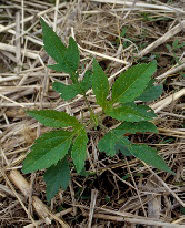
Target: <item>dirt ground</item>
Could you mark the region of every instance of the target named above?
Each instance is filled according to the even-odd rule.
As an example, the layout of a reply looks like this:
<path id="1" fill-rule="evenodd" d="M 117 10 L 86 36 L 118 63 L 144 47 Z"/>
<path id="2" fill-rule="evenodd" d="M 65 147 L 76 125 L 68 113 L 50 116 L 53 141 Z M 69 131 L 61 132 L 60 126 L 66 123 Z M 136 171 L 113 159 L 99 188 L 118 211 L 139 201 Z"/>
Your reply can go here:
<path id="1" fill-rule="evenodd" d="M 185 114 L 185 4 L 185 0 L 150 0 L 146 1 L 128 0 L 44 0 L 0 0 L 0 7 L 0 151 L 0 227 L 103 227 L 124 227 L 128 228 L 157 227 L 185 227 Z M 155 121 L 160 134 L 138 134 L 130 136 L 133 141 L 146 143 L 157 148 L 160 154 L 175 173 L 175 176 L 144 165 L 138 159 L 132 158 L 125 159 L 119 154 L 111 158 L 97 150 L 98 132 L 94 131 L 90 132 L 90 141 L 88 147 L 88 159 L 86 163 L 86 170 L 96 172 L 91 176 L 80 176 L 71 168 L 72 179 L 70 185 L 66 191 L 61 190 L 49 205 L 46 198 L 46 185 L 43 179 L 43 171 L 24 176 L 21 171 L 22 163 L 35 139 L 43 132 L 47 132 L 50 128 L 44 127 L 27 115 L 25 110 L 52 109 L 67 112 L 78 117 L 83 109 L 83 101 L 80 96 L 69 102 L 64 102 L 57 93 L 52 90 L 51 83 L 56 80 L 68 83 L 69 75 L 49 70 L 46 65 L 52 61 L 42 47 L 42 39 L 40 17 L 44 18 L 58 34 L 64 43 L 68 43 L 70 35 L 79 43 L 82 73 L 84 69 L 91 68 L 91 63 L 92 56 L 96 58 L 109 77 L 113 81 L 130 66 L 137 63 L 149 62 L 155 59 L 158 64 L 158 70 L 154 77 L 156 83 L 162 83 L 164 91 L 159 99 L 149 104 L 158 116 Z M 90 101 L 94 110 L 99 109 L 95 103 L 95 97 L 90 93 Z"/>

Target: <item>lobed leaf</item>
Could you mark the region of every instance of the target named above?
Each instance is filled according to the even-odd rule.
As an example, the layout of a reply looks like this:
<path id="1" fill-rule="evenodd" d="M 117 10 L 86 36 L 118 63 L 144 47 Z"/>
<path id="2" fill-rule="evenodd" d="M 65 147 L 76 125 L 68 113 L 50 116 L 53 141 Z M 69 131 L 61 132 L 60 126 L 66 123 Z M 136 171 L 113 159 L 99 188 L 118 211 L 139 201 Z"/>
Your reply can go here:
<path id="1" fill-rule="evenodd" d="M 120 76 L 113 85 L 112 88 L 112 98 L 111 102 L 114 103 L 120 102 L 122 103 L 126 103 L 134 101 L 137 97 L 141 95 L 142 93 L 146 88 L 148 84 L 151 79 L 152 74 L 157 70 L 157 65 L 154 61 L 146 65 L 145 63 L 136 65 L 131 67 L 125 72 L 120 75 Z"/>
<path id="2" fill-rule="evenodd" d="M 53 165 L 49 168 L 47 170 L 44 176 L 44 181 L 46 182 L 47 186 L 47 200 L 50 201 L 58 192 L 61 187 L 64 190 L 66 190 L 69 184 L 70 178 L 70 169 L 67 157 L 65 157 L 55 165 Z"/>
<path id="3" fill-rule="evenodd" d="M 153 124 L 150 122 L 135 122 L 137 123 L 124 122 L 116 128 L 111 131 L 115 133 L 120 136 L 129 133 L 134 134 L 140 132 L 144 133 L 147 132 L 152 132 L 157 133 L 157 127 Z M 126 156 L 132 156 L 131 151 L 130 153 L 129 147 L 124 144 L 120 142 L 115 145 L 116 154 L 117 153 L 121 153 Z"/>
<path id="4" fill-rule="evenodd" d="M 169 173 L 174 174 L 168 166 L 164 161 L 161 156 L 158 155 L 157 150 L 144 144 L 142 145 L 141 145 L 134 144 L 130 145 L 129 149 L 132 155 L 138 158 L 145 163 L 159 169 Z"/>
<path id="5" fill-rule="evenodd" d="M 92 86 L 93 92 L 96 96 L 97 103 L 104 109 L 106 109 L 108 103 L 107 98 L 107 97 L 109 93 L 109 84 L 108 79 L 106 75 L 101 68 L 97 61 L 94 58 L 93 63 L 93 69 L 92 82 Z"/>
<path id="6" fill-rule="evenodd" d="M 92 75 L 90 71 L 87 71 L 84 76 L 83 80 L 80 82 L 77 81 L 77 82 L 70 85 L 67 85 L 60 82 L 54 82 L 52 85 L 53 89 L 57 92 L 60 93 L 61 98 L 65 101 L 67 101 L 73 99 L 76 95 L 80 94 L 84 94 L 85 93 L 91 88 L 92 84 Z"/>
<path id="7" fill-rule="evenodd" d="M 75 140 L 72 146 L 71 156 L 74 164 L 76 167 L 78 173 L 82 172 L 81 171 L 84 166 L 84 161 L 86 160 L 87 154 L 87 149 L 88 137 L 86 132 L 84 131 L 86 130 L 81 130 Z"/>
<path id="8" fill-rule="evenodd" d="M 58 36 L 48 25 L 41 17 L 40 19 L 41 24 L 42 28 L 42 30 L 43 38 L 42 36 L 44 46 L 43 46 L 44 48 L 47 52 L 56 62 L 60 62 L 61 57 L 66 50 L 65 46 L 64 45 L 61 41 Z"/>
<path id="9" fill-rule="evenodd" d="M 53 132 L 46 133 L 40 136 L 31 147 L 31 151 L 23 162 L 22 172 L 26 174 L 29 173 L 45 168 L 47 168 L 54 164 L 58 164 L 56 163 L 61 159 L 68 153 L 72 140 L 74 132 L 60 131 L 51 131 Z"/>
<path id="10" fill-rule="evenodd" d="M 135 99 L 138 100 L 145 102 L 153 101 L 159 98 L 163 91 L 163 86 L 162 84 L 158 85 L 153 85 L 153 80 L 151 80 L 151 81 L 147 87 L 140 96 Z"/>
<path id="11" fill-rule="evenodd" d="M 119 134 L 121 132 L 117 132 L 113 130 L 104 136 L 99 142 L 98 147 L 101 153 L 102 152 L 106 152 L 108 156 L 113 156 L 118 153 L 122 153 L 125 156 L 132 156 L 132 155 L 138 158 L 147 164 L 164 171 L 169 173 L 174 174 L 168 166 L 160 156 L 158 155 L 157 150 L 144 144 L 140 145 L 130 143 L 127 138 Z"/>
<path id="12" fill-rule="evenodd" d="M 29 111 L 27 112 L 30 116 L 34 118 L 41 123 L 46 126 L 53 127 L 58 127 L 56 128 L 63 127 L 67 127 L 71 126 L 75 128 L 76 128 L 81 125 L 80 124 L 76 118 L 76 117 L 71 116 L 68 114 L 64 112 L 61 112 L 53 110 L 42 110 L 38 111 Z"/>
<path id="13" fill-rule="evenodd" d="M 152 120 L 153 117 L 156 117 L 156 115 L 148 106 L 144 105 L 137 105 L 133 103 L 129 103 L 131 104 L 124 104 L 117 108 L 107 110 L 106 113 L 108 115 L 109 115 L 114 118 L 120 121 L 133 122 L 149 121 Z"/>
<path id="14" fill-rule="evenodd" d="M 57 64 L 49 65 L 48 64 L 48 68 L 49 68 L 58 72 L 65 72 L 71 74 L 69 75 L 74 75 L 78 69 L 80 58 L 79 54 L 78 47 L 77 43 L 70 37 L 69 42 L 69 46 L 62 54 L 60 58 L 60 59 Z"/>
<path id="15" fill-rule="evenodd" d="M 130 144 L 127 137 L 125 137 L 116 132 L 116 131 L 113 130 L 111 131 L 103 136 L 103 137 L 99 142 L 98 147 L 101 153 L 102 152 L 106 152 L 107 155 L 114 156 L 118 151 L 118 145 L 126 146 Z"/>
<path id="16" fill-rule="evenodd" d="M 77 43 L 71 37 L 69 40 L 69 44 L 68 48 L 66 48 L 57 35 L 41 17 L 40 21 L 41 21 L 43 37 L 44 48 L 47 53 L 57 62 L 57 64 L 49 65 L 48 67 L 53 70 L 60 72 L 65 72 L 70 74 L 74 74 L 77 70 L 79 65 L 80 57 Z"/>

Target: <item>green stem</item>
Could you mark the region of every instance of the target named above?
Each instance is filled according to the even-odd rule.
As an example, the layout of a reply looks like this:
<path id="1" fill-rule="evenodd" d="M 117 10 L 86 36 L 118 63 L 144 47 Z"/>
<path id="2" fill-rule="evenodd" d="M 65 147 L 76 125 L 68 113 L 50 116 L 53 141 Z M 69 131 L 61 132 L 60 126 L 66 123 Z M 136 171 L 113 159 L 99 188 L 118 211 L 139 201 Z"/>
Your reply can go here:
<path id="1" fill-rule="evenodd" d="M 78 82 L 80 88 L 82 93 L 81 93 L 83 96 L 88 107 L 88 109 L 90 113 L 90 115 L 94 115 L 94 113 L 92 109 L 89 101 L 88 101 L 86 93 L 84 92 L 80 86 L 80 83 Z"/>
<path id="2" fill-rule="evenodd" d="M 81 90 L 81 94 L 82 94 L 84 98 L 88 108 L 88 110 L 90 113 L 90 117 L 96 116 L 95 115 L 89 101 L 88 101 L 86 93 L 85 93 L 81 87 L 79 81 L 78 83 L 79 85 Z M 93 123 L 94 124 L 96 124 L 97 125 L 94 120 Z"/>

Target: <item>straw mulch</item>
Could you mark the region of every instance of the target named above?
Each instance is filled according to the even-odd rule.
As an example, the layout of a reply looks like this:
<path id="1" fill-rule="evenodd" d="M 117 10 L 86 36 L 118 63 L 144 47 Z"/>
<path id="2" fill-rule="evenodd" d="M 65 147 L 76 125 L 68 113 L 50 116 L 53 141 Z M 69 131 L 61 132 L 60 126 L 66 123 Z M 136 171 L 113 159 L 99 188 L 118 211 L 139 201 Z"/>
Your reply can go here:
<path id="1" fill-rule="evenodd" d="M 181 45 L 185 40 L 184 32 L 185 28 L 185 4 L 184 0 L 175 1 L 159 0 L 148 1 L 98 0 L 75 0 L 71 1 L 49 0 L 45 1 L 33 0 L 1 0 L 0 9 L 0 148 L 0 227 L 128 227 L 185 227 L 185 167 L 185 127 L 184 123 L 185 97 L 185 60 L 183 48 L 169 51 L 166 45 L 178 40 Z M 41 109 L 53 109 L 67 112 L 78 117 L 82 111 L 88 119 L 88 113 L 81 97 L 79 96 L 69 103 L 62 101 L 57 93 L 52 90 L 51 85 L 52 81 L 70 82 L 67 74 L 59 73 L 47 69 L 46 65 L 52 61 L 42 47 L 42 41 L 41 28 L 39 20 L 40 16 L 44 18 L 60 36 L 65 44 L 71 35 L 78 42 L 81 56 L 81 75 L 86 69 L 90 69 L 92 56 L 98 60 L 104 70 L 109 76 L 110 83 L 114 81 L 122 71 L 126 70 L 130 65 L 157 59 L 158 63 L 158 71 L 154 76 L 158 84 L 162 82 L 165 90 L 159 100 L 149 104 L 159 116 L 155 121 L 159 130 L 159 134 L 138 134 L 131 137 L 134 142 L 143 142 L 157 147 L 160 154 L 177 175 L 173 176 L 147 166 L 136 159 L 125 159 L 120 155 L 110 158 L 98 152 L 97 147 L 99 133 L 92 131 L 90 135 L 90 141 L 88 151 L 87 169 L 97 174 L 87 177 L 78 176 L 75 170 L 71 169 L 72 177 L 70 186 L 66 191 L 62 191 L 48 204 L 46 197 L 46 186 L 42 177 L 42 171 L 27 176 L 21 173 L 22 162 L 28 153 L 33 141 L 42 133 L 50 130 L 29 117 L 25 112 L 26 110 Z M 95 102 L 95 98 L 89 90 L 89 99 L 94 109 L 97 113 L 99 109 Z"/>

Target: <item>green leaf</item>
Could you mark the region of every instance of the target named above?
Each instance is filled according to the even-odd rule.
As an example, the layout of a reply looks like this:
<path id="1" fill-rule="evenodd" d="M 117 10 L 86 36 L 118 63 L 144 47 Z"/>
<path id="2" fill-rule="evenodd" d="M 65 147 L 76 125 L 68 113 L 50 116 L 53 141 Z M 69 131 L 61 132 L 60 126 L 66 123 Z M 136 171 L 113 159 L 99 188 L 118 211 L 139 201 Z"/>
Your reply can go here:
<path id="1" fill-rule="evenodd" d="M 103 71 L 100 66 L 96 60 L 93 60 L 93 71 L 92 82 L 92 86 L 93 92 L 96 96 L 97 103 L 104 109 L 106 109 L 108 103 L 107 98 L 107 97 L 109 93 L 109 84 L 108 79 L 106 75 Z"/>
<path id="2" fill-rule="evenodd" d="M 157 70 L 157 65 L 155 61 L 152 62 L 146 65 L 145 63 L 136 65 L 131 67 L 125 72 L 120 75 L 120 76 L 113 85 L 112 88 L 112 103 L 118 103 L 116 102 L 126 103 L 134 101 L 136 97 L 137 97 L 142 94 L 142 93 L 146 88 L 148 84 L 151 79 L 152 74 Z"/>
<path id="3" fill-rule="evenodd" d="M 178 40 L 174 40 L 172 44 L 173 50 L 175 51 L 179 49 L 179 41 Z"/>
<path id="4" fill-rule="evenodd" d="M 39 111 L 29 111 L 27 112 L 30 116 L 34 118 L 41 123 L 46 126 L 53 127 L 58 127 L 56 128 L 63 127 L 67 127 L 71 126 L 77 128 L 80 124 L 76 118 L 76 117 L 71 116 L 68 114 L 64 112 L 61 112 L 53 110 L 41 110 Z"/>
<path id="5" fill-rule="evenodd" d="M 172 49 L 171 45 L 167 44 L 166 43 L 166 47 L 170 53 L 172 50 Z"/>
<path id="6" fill-rule="evenodd" d="M 92 72 L 91 71 L 87 71 L 84 75 L 84 77 L 82 81 L 80 83 L 80 87 L 82 91 L 82 93 L 86 93 L 92 86 Z"/>
<path id="7" fill-rule="evenodd" d="M 70 178 L 70 169 L 68 161 L 66 157 L 65 157 L 55 165 L 53 165 L 49 168 L 47 170 L 44 176 L 44 181 L 46 182 L 47 186 L 47 198 L 49 202 L 58 192 L 61 187 L 64 190 L 66 190 L 69 184 Z"/>
<path id="8" fill-rule="evenodd" d="M 63 55 L 63 52 L 67 51 L 64 45 L 61 41 L 57 35 L 48 25 L 41 17 L 40 20 L 42 27 L 43 38 L 44 48 L 51 57 L 57 62 L 59 62 L 61 58 L 61 55 Z"/>
<path id="9" fill-rule="evenodd" d="M 67 101 L 73 99 L 74 97 L 80 93 L 79 85 L 77 84 L 66 85 L 62 83 L 58 82 L 54 82 L 52 86 L 55 91 L 59 93 L 60 93 L 61 98 L 65 101 Z"/>
<path id="10" fill-rule="evenodd" d="M 72 140 L 74 134 L 73 132 L 61 131 L 51 131 L 53 132 L 46 133 L 40 136 L 31 147 L 31 151 L 23 162 L 22 172 L 26 174 L 29 173 L 36 171 L 40 169 L 47 168 L 54 164 L 55 164 L 68 153 Z"/>
<path id="11" fill-rule="evenodd" d="M 91 175 L 94 175 L 94 173 L 87 172 L 85 167 L 84 166 L 79 174 L 80 176 L 87 177 Z"/>
<path id="12" fill-rule="evenodd" d="M 153 101 L 159 98 L 160 94 L 161 95 L 163 91 L 163 86 L 162 84 L 158 85 L 153 85 L 153 80 L 151 80 L 151 81 L 147 87 L 144 91 L 140 96 L 135 99 L 138 100 L 145 102 Z"/>
<path id="13" fill-rule="evenodd" d="M 121 153 L 125 156 L 132 156 L 132 154 L 131 154 L 129 149 L 128 146 L 126 146 L 120 143 L 119 143 L 115 145 L 116 154 Z"/>
<path id="14" fill-rule="evenodd" d="M 103 137 L 99 142 L 98 147 L 101 153 L 102 152 L 106 152 L 107 155 L 114 156 L 118 151 L 117 144 L 124 146 L 129 145 L 130 143 L 127 138 L 117 133 L 117 132 L 113 130 L 111 131 L 105 135 Z"/>
<path id="15" fill-rule="evenodd" d="M 180 49 L 184 47 L 185 46 L 185 42 L 181 42 L 183 43 L 179 44 L 178 48 L 179 46 L 179 50 Z"/>
<path id="16" fill-rule="evenodd" d="M 54 60 L 58 63 L 56 64 L 47 66 L 51 69 L 60 72 L 65 72 L 70 74 L 74 74 L 77 70 L 79 65 L 80 57 L 77 43 L 71 38 L 69 40 L 69 46 L 70 47 L 66 48 L 57 35 L 48 25 L 41 17 L 40 21 L 41 21 L 43 37 L 44 48 L 45 50 L 52 58 Z"/>
<path id="17" fill-rule="evenodd" d="M 117 108 L 115 108 L 111 110 L 110 109 L 106 111 L 106 114 L 109 115 L 114 118 L 120 121 L 133 122 L 149 121 L 152 120 L 153 117 L 156 117 L 156 115 L 148 106 L 144 105 L 137 105 L 133 103 L 129 103 L 131 104 L 124 104 Z"/>
<path id="18" fill-rule="evenodd" d="M 123 27 L 121 33 L 120 32 L 120 37 L 126 37 L 126 35 L 128 28 L 127 27 Z"/>
<path id="19" fill-rule="evenodd" d="M 57 92 L 60 93 L 61 98 L 65 101 L 67 101 L 73 99 L 76 95 L 80 94 L 84 94 L 85 93 L 91 88 L 92 84 L 92 73 L 89 71 L 87 71 L 84 76 L 83 80 L 80 82 L 78 82 L 78 81 L 70 85 L 67 85 L 60 82 L 54 82 L 52 85 L 53 89 Z"/>
<path id="20" fill-rule="evenodd" d="M 86 160 L 87 154 L 87 149 L 88 137 L 86 132 L 84 131 L 86 130 L 81 130 L 75 140 L 72 146 L 71 156 L 74 164 L 76 167 L 78 173 L 80 173 L 84 165 L 84 161 Z"/>
<path id="21" fill-rule="evenodd" d="M 113 130 L 120 134 L 124 134 L 129 133 L 134 134 L 138 133 L 142 133 L 149 132 L 158 133 L 157 127 L 152 123 L 150 122 L 145 122 L 141 121 L 143 122 L 134 122 L 136 123 L 129 122 L 125 122 L 120 125 L 116 128 Z"/>
<path id="22" fill-rule="evenodd" d="M 130 145 L 129 149 L 133 156 L 137 157 L 145 163 L 159 169 L 164 171 L 167 172 L 174 174 L 168 166 L 164 161 L 161 156 L 158 155 L 157 150 L 144 144 L 142 145 L 132 144 L 134 145 Z"/>
<path id="23" fill-rule="evenodd" d="M 66 57 L 73 72 L 76 72 L 78 69 L 80 60 L 80 56 L 77 42 L 71 37 L 69 39 L 69 46 L 65 57 Z"/>
<path id="24" fill-rule="evenodd" d="M 152 132 L 157 133 L 157 127 L 153 124 L 150 122 L 139 122 L 133 123 L 125 122 L 123 123 L 113 130 L 111 131 L 113 132 L 120 136 L 129 133 L 134 134 L 140 132 L 144 133 L 147 132 Z M 130 156 L 133 154 L 131 154 L 129 149 L 128 146 L 124 145 L 125 144 L 118 142 L 115 146 L 116 153 L 121 153 L 126 156 Z"/>
<path id="25" fill-rule="evenodd" d="M 63 52 L 59 61 L 58 60 L 58 64 L 48 65 L 48 69 L 49 68 L 58 72 L 64 72 L 68 73 L 72 75 L 75 74 L 75 73 L 78 69 L 80 58 L 78 49 L 78 45 L 77 45 L 76 41 L 72 40 L 74 39 L 70 37 L 69 42 L 69 47 Z"/>

